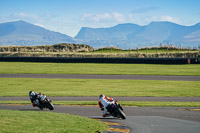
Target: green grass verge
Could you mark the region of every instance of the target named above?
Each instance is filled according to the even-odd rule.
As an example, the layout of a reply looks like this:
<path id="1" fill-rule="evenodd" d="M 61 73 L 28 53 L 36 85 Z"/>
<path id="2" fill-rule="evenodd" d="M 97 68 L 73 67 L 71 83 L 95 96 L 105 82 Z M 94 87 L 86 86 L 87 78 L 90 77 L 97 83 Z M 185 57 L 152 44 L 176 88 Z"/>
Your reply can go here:
<path id="1" fill-rule="evenodd" d="M 200 107 L 200 102 L 173 102 L 157 101 L 117 101 L 124 106 L 130 106 L 147 107 Z M 53 101 L 53 104 L 58 105 L 67 105 L 65 106 L 76 105 L 84 106 L 91 105 L 97 105 L 98 102 L 96 101 Z M 14 104 L 18 105 L 23 104 L 30 104 L 30 101 L 0 101 L 0 104 Z"/>
<path id="2" fill-rule="evenodd" d="M 107 125 L 99 121 L 83 117 L 66 114 L 58 113 L 46 112 L 20 111 L 0 110 L 0 119 L 1 117 L 0 124 L 0 132 L 2 133 L 6 133 L 10 132 L 14 133 L 18 132 L 25 133 L 29 132 L 36 133 L 40 132 L 57 133 L 85 133 L 93 133 L 97 131 L 104 131 L 107 129 Z"/>
<path id="3" fill-rule="evenodd" d="M 196 64 L 184 65 L 166 65 L 146 64 L 105 64 L 75 63 L 33 63 L 13 62 L 0 62 L 0 73 L 7 73 L 11 74 L 15 73 L 38 74 L 122 74 L 149 75 L 200 75 L 200 65 Z"/>
<path id="4" fill-rule="evenodd" d="M 118 102 L 124 106 L 131 106 L 146 107 L 200 107 L 200 102 L 172 102 L 156 101 L 125 101 L 121 102 Z"/>
<path id="5" fill-rule="evenodd" d="M 115 53 L 122 53 L 126 54 L 135 53 L 146 54 L 146 53 L 150 54 L 148 53 L 159 54 L 174 53 L 199 53 L 199 50 L 180 49 L 160 48 L 156 49 L 158 48 L 149 48 L 145 49 L 147 48 L 140 49 L 124 50 L 113 49 L 107 48 L 109 49 L 100 49 L 96 50 L 93 52 L 85 52 L 88 53 L 95 53 L 93 54 L 97 53 L 106 54 L 110 53 L 108 54 Z"/>
<path id="6" fill-rule="evenodd" d="M 156 101 L 117 101 L 124 106 L 130 106 L 147 107 L 200 107 L 200 102 L 172 102 Z M 97 105 L 97 101 L 54 101 L 55 104 L 66 105 Z"/>
<path id="7" fill-rule="evenodd" d="M 48 96 L 98 96 L 102 93 L 109 96 L 151 96 L 160 97 L 164 96 L 171 97 L 200 97 L 200 81 L 178 81 L 144 80 L 125 80 L 91 79 L 50 79 L 18 78 L 0 78 L 0 96 L 28 96 L 28 92 L 31 90 L 38 92 L 42 92 Z"/>

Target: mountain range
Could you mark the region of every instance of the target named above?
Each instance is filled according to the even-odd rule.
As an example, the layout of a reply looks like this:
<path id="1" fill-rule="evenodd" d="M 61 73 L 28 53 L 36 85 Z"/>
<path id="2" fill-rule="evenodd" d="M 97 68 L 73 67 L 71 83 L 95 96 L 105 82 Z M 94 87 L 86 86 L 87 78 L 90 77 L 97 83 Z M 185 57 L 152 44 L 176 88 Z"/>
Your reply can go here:
<path id="1" fill-rule="evenodd" d="M 83 27 L 80 31 L 75 38 L 78 39 L 84 40 L 89 44 L 93 44 L 93 46 L 107 45 L 114 46 L 118 46 L 124 48 L 132 48 L 150 46 L 156 45 L 160 45 L 160 43 L 167 44 L 180 45 L 184 47 L 188 46 L 193 47 L 200 45 L 200 23 L 197 24 L 192 26 L 184 26 L 180 25 L 170 22 L 151 22 L 150 24 L 145 26 L 141 26 L 134 24 L 129 23 L 125 24 L 120 24 L 113 27 L 107 28 L 91 28 Z"/>
<path id="2" fill-rule="evenodd" d="M 119 47 L 124 49 L 140 47 L 153 46 L 158 46 L 162 43 L 163 44 L 171 44 L 184 47 L 191 47 L 191 48 L 195 47 L 200 46 L 200 23 L 190 26 L 185 26 L 166 21 L 160 22 L 152 22 L 146 26 L 142 26 L 135 24 L 130 23 L 120 24 L 113 27 L 107 28 L 98 28 L 82 27 L 78 34 L 74 38 L 67 35 L 45 29 L 41 27 L 28 23 L 24 21 L 17 21 L 13 22 L 9 22 L 0 24 L 0 45 L 40 45 L 61 43 L 65 42 L 66 43 L 77 43 L 88 44 L 93 47 L 97 48 L 102 47 L 107 47 L 114 46 Z"/>
<path id="3" fill-rule="evenodd" d="M 13 22 L 9 22 L 0 24 L 0 45 L 35 45 L 50 44 L 54 44 L 58 43 L 69 42 L 74 43 L 75 41 L 75 39 L 67 35 L 52 31 L 42 28 L 42 27 L 31 24 L 24 21 L 17 21 Z"/>

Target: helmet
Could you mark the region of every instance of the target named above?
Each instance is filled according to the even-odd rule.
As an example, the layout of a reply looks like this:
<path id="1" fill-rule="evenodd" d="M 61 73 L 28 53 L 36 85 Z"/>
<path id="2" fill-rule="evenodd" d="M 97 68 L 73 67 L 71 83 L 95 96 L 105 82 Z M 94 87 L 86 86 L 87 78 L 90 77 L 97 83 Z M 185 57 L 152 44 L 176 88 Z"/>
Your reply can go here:
<path id="1" fill-rule="evenodd" d="M 104 93 L 103 95 L 102 93 L 99 97 L 100 100 L 101 97 L 105 97 Z"/>
<path id="2" fill-rule="evenodd" d="M 29 96 L 33 96 L 36 95 L 35 92 L 31 91 L 29 92 Z"/>

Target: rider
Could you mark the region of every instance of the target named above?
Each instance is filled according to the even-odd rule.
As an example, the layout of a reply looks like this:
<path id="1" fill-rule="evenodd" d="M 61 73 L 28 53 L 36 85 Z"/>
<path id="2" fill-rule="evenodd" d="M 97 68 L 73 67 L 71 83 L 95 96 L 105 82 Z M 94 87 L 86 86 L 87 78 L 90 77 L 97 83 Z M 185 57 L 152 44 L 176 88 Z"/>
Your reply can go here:
<path id="1" fill-rule="evenodd" d="M 110 105 L 115 103 L 115 100 L 112 98 L 108 97 L 103 94 L 102 93 L 99 97 L 99 100 L 98 104 L 102 111 L 103 110 L 104 110 L 103 115 L 103 117 L 107 117 L 109 114 L 107 110 Z"/>
<path id="2" fill-rule="evenodd" d="M 37 105 L 39 105 L 39 101 L 41 97 L 41 93 L 37 93 L 33 91 L 30 91 L 29 94 L 30 99 L 32 103 L 32 106 L 35 107 Z"/>

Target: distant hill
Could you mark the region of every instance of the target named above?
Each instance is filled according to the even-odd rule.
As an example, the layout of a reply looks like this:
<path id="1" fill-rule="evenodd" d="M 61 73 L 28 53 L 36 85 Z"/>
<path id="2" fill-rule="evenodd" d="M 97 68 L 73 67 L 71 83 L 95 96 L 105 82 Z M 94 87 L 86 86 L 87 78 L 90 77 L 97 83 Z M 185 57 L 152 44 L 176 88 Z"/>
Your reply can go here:
<path id="1" fill-rule="evenodd" d="M 150 24 L 145 26 L 141 26 L 134 24 L 129 23 L 125 24 L 120 24 L 116 26 L 108 28 L 91 28 L 83 27 L 80 31 L 75 37 L 76 39 L 80 39 L 94 47 L 109 46 L 117 46 L 123 48 L 132 48 L 149 46 L 158 45 L 161 43 L 166 44 L 168 43 L 185 47 L 187 46 L 194 47 L 200 45 L 200 23 L 197 24 L 192 26 L 184 26 L 169 22 L 151 22 Z"/>
<path id="2" fill-rule="evenodd" d="M 136 32 L 139 30 L 140 30 L 140 26 L 135 24 L 119 24 L 119 25 L 109 28 L 95 28 L 97 29 L 91 28 L 83 27 L 75 38 L 84 40 L 88 41 L 93 40 L 115 40 L 113 39 L 122 40 L 126 40 L 129 34 Z"/>
<path id="3" fill-rule="evenodd" d="M 28 23 L 24 21 L 16 21 L 14 22 L 1 23 L 0 26 L 0 45 L 38 45 L 53 44 L 66 42 L 70 42 L 71 43 L 76 42 L 75 39 L 69 36 L 57 32 L 51 31 L 35 25 Z"/>
<path id="4" fill-rule="evenodd" d="M 190 26 L 186 26 L 180 25 L 170 22 L 152 22 L 145 26 L 141 26 L 136 24 L 128 23 L 120 24 L 113 27 L 107 28 L 96 28 L 82 27 L 78 34 L 73 38 L 67 35 L 52 31 L 46 29 L 23 21 L 16 21 L 14 22 L 0 23 L 0 46 L 3 45 L 42 45 L 64 43 L 68 43 L 87 44 L 95 48 L 106 47 L 119 47 L 124 49 L 133 48 L 138 48 L 150 46 L 158 46 L 162 43 L 163 44 L 170 44 L 179 46 L 184 47 L 191 47 L 191 48 L 199 46 L 200 48 L 200 23 Z"/>

